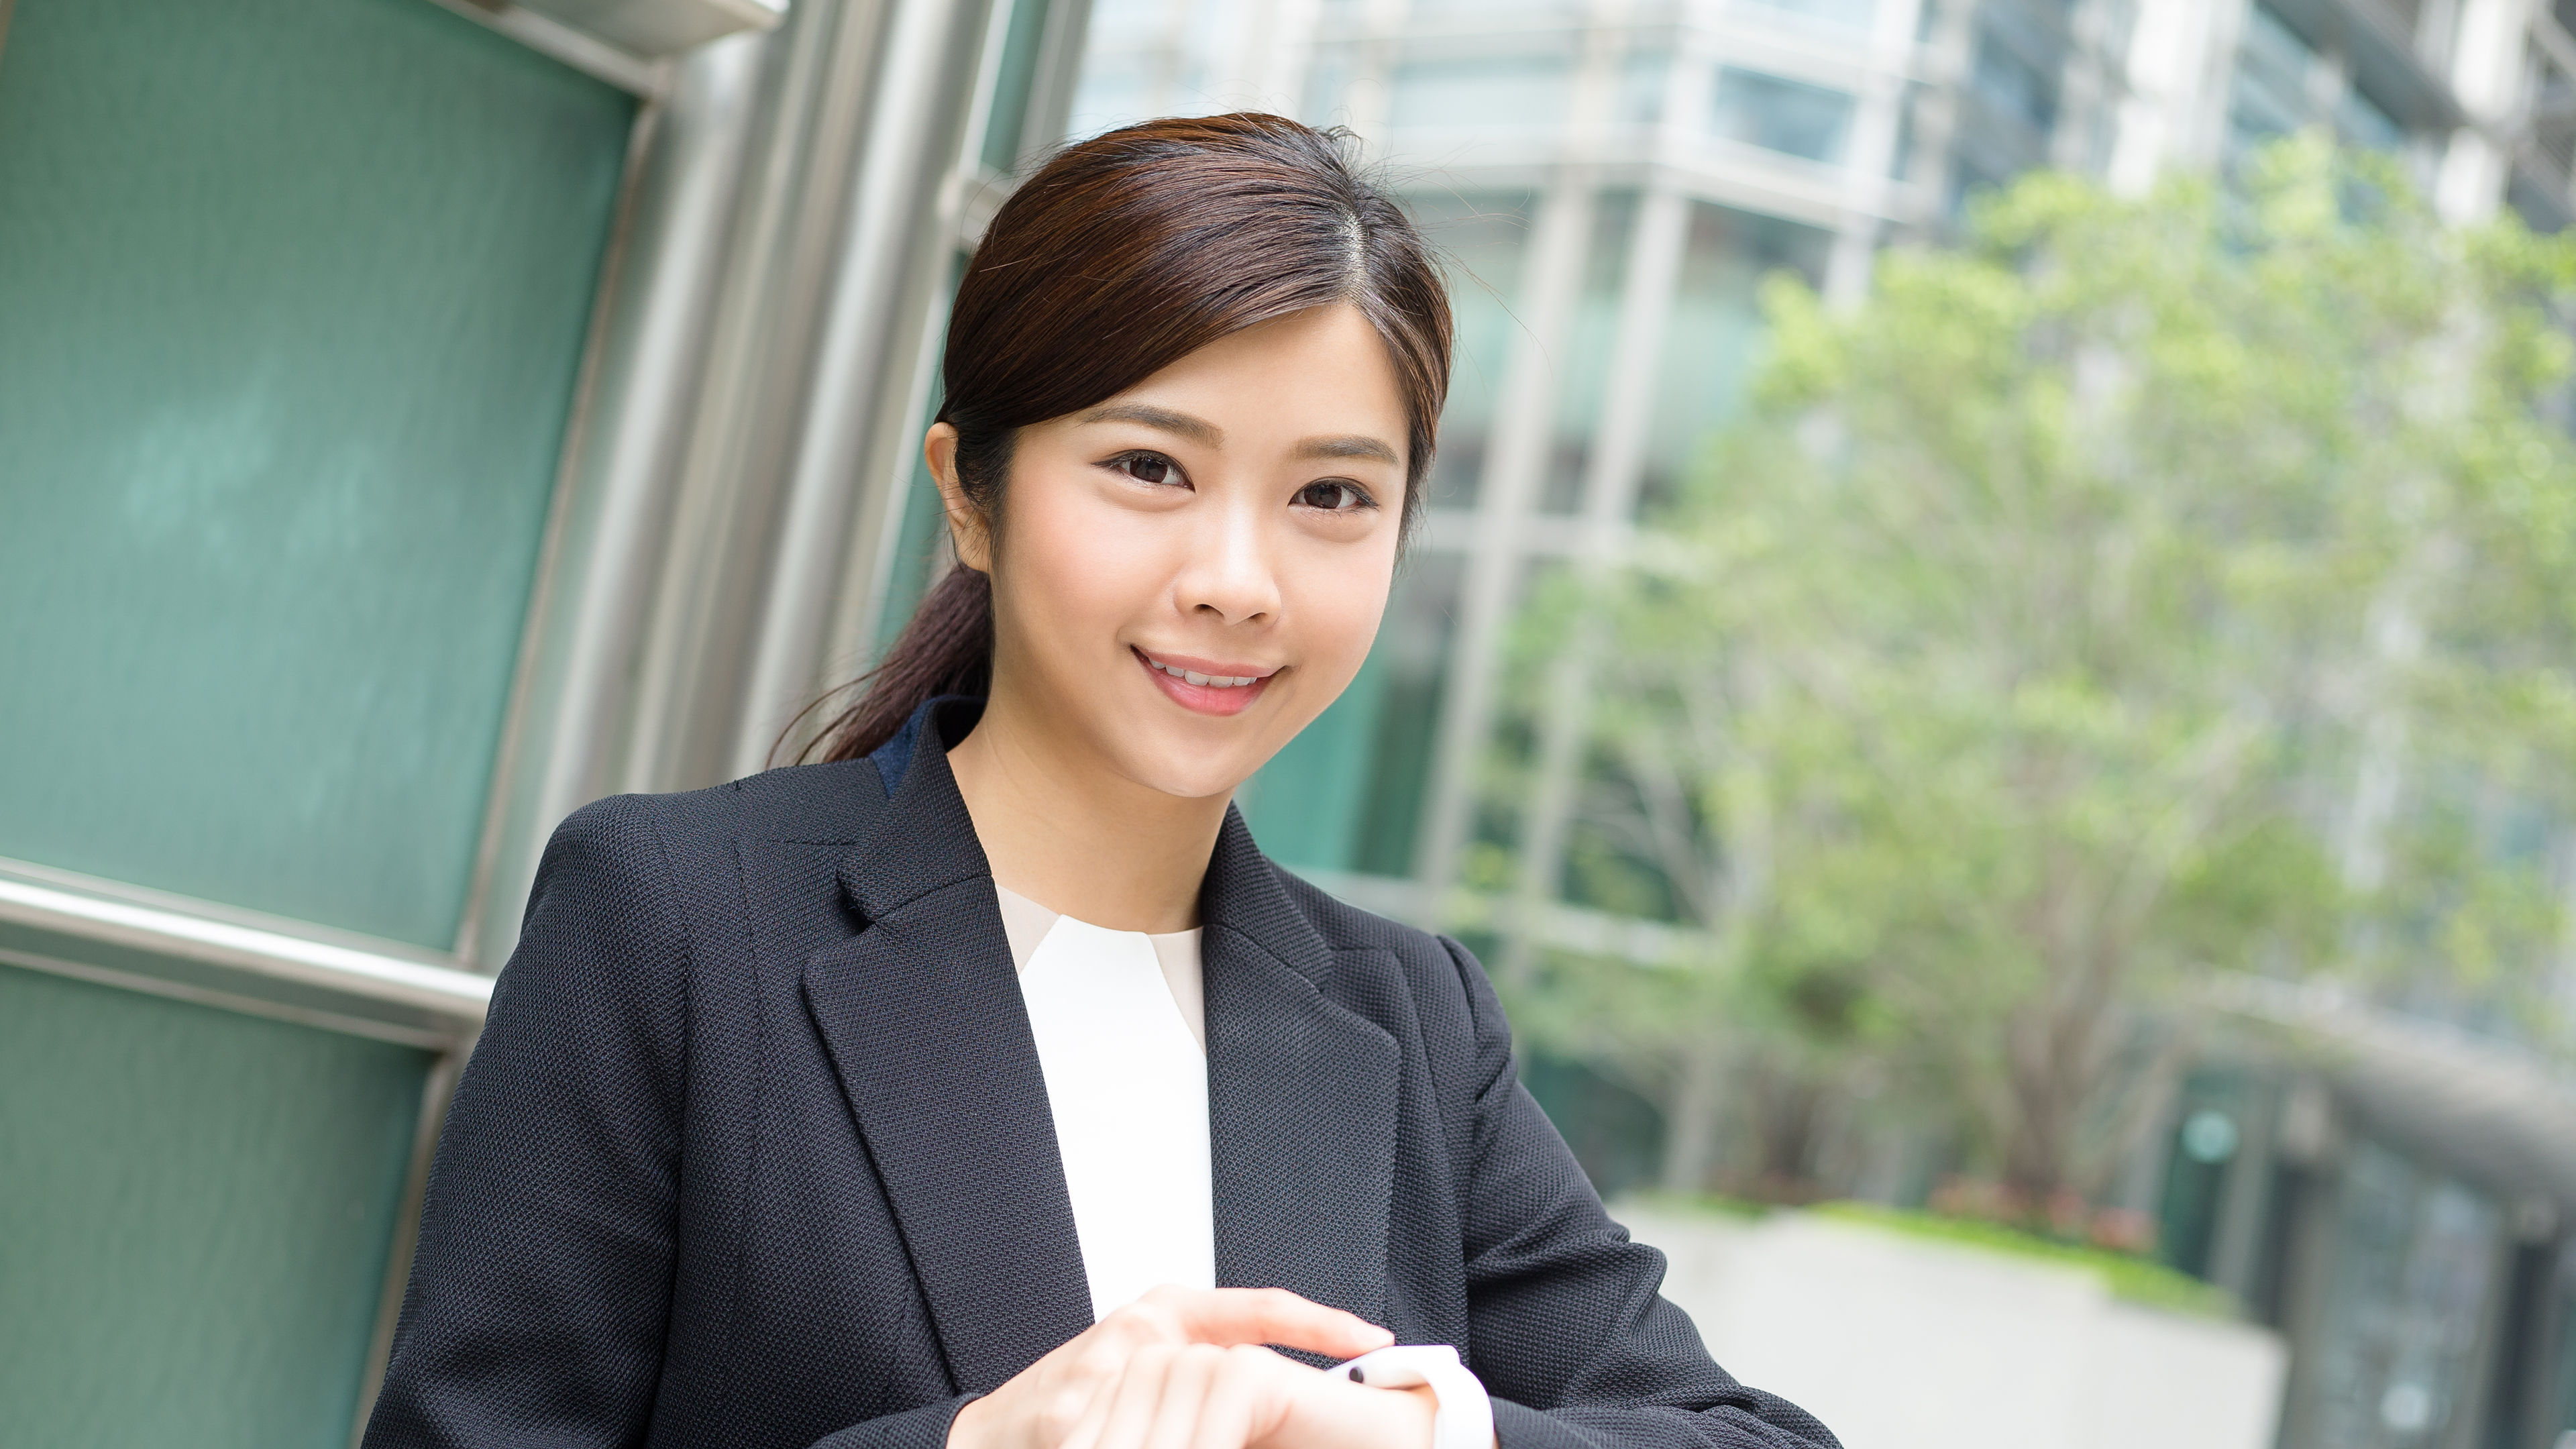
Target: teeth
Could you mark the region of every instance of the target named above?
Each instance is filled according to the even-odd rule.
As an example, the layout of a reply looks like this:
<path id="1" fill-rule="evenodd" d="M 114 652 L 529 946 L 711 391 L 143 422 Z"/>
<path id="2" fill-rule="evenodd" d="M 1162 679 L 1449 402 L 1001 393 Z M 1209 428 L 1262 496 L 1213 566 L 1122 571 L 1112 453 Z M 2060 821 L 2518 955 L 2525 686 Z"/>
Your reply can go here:
<path id="1" fill-rule="evenodd" d="M 1257 682 L 1261 676 L 1248 676 L 1236 677 L 1207 675 L 1165 665 L 1148 657 L 1147 662 L 1154 669 L 1184 680 L 1193 685 L 1226 688 L 1247 686 Z"/>

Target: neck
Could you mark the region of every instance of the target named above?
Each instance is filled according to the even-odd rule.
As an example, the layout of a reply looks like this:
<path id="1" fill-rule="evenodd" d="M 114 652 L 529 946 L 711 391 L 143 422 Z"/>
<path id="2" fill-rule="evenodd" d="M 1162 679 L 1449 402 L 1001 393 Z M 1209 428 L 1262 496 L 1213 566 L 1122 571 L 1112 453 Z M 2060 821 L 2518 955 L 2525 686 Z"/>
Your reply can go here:
<path id="1" fill-rule="evenodd" d="M 1026 702 L 998 690 L 969 736 L 948 752 L 948 761 L 997 883 L 1050 909 L 1107 929 L 1164 933 L 1196 927 L 1199 892 L 1230 800 L 1226 795 L 1198 798 L 1175 796 L 1128 780 L 1072 732 L 1046 729 Z"/>

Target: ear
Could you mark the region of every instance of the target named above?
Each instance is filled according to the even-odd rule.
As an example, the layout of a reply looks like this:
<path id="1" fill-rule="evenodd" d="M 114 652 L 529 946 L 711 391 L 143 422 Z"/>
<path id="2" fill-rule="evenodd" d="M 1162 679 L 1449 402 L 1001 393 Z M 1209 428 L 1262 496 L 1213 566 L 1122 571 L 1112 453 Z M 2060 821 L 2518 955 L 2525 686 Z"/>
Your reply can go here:
<path id="1" fill-rule="evenodd" d="M 990 538 L 986 519 L 964 492 L 955 468 L 959 433 L 949 422 L 934 422 L 925 435 L 924 459 L 939 490 L 958 560 L 978 572 L 990 572 Z"/>

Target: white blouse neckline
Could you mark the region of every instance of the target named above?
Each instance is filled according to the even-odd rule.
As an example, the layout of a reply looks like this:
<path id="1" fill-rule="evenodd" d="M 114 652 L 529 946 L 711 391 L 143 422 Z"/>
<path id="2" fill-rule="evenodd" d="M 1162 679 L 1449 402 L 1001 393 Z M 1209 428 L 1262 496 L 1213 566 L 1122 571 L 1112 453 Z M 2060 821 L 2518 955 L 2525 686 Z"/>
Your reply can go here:
<path id="1" fill-rule="evenodd" d="M 1175 1007 L 1203 1051 L 1205 1046 L 1204 997 L 1201 957 L 1203 928 L 1167 933 L 1116 932 L 1112 934 L 1142 937 L 1151 944 Z M 1014 960 L 1015 973 L 1025 975 L 1029 962 L 1062 914 L 995 882 L 995 891 Z M 1076 921 L 1091 930 L 1108 930 Z"/>
<path id="2" fill-rule="evenodd" d="M 1215 1286 L 1211 1160 L 1199 930 L 1158 934 L 1107 930 L 1052 910 L 995 884 L 1040 1065 L 1096 1320 L 1162 1283 L 1205 1288 Z"/>

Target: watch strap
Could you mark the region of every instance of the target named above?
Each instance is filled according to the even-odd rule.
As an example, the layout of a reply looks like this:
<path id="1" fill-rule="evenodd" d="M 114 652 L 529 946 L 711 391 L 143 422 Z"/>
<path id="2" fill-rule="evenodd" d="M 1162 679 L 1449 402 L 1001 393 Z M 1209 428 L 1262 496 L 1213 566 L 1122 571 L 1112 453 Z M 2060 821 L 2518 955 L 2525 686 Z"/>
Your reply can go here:
<path id="1" fill-rule="evenodd" d="M 1440 1345 L 1400 1345 L 1381 1349 L 1340 1364 L 1331 1371 L 1356 1383 L 1393 1389 L 1428 1386 L 1436 1400 L 1436 1409 L 1431 1449 L 1493 1449 L 1495 1441 L 1491 1401 L 1479 1378 L 1462 1363 L 1454 1346 Z"/>

